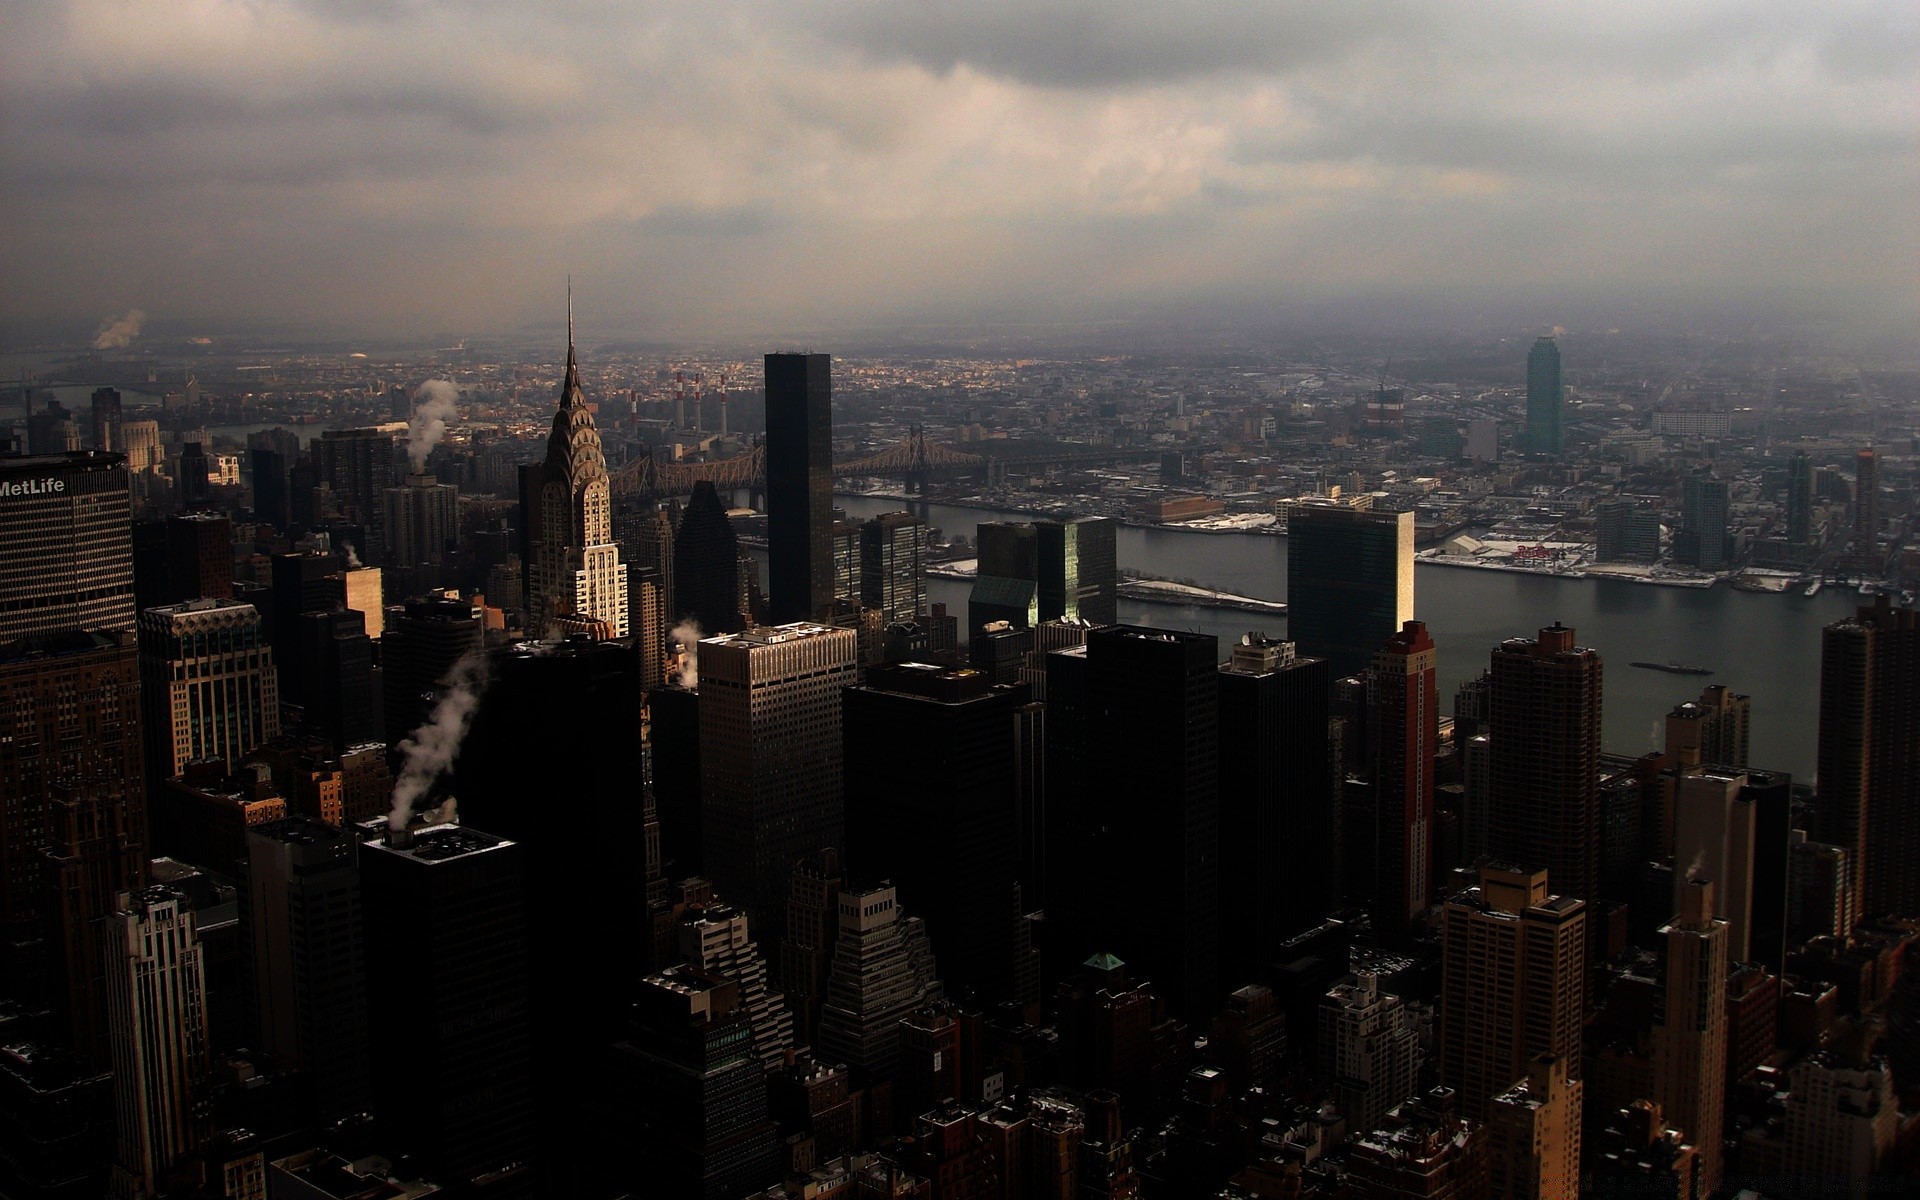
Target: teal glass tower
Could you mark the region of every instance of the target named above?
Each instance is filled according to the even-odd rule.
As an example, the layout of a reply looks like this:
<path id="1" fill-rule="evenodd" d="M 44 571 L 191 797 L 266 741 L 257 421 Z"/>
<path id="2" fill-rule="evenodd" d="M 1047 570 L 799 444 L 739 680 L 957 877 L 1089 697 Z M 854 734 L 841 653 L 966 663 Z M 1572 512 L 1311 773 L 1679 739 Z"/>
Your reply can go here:
<path id="1" fill-rule="evenodd" d="M 1527 367 L 1527 436 L 1529 453 L 1558 456 L 1564 452 L 1564 394 L 1561 371 L 1561 356 L 1553 337 L 1538 337 L 1528 354 Z"/>

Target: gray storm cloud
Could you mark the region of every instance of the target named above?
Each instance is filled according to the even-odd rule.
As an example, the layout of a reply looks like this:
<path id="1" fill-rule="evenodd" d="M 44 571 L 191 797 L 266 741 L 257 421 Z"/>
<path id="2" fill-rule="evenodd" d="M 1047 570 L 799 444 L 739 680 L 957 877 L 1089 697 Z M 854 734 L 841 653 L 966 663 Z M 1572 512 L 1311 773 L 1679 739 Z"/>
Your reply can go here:
<path id="1" fill-rule="evenodd" d="M 413 393 L 414 409 L 409 423 L 407 451 L 414 472 L 423 471 L 428 457 L 445 435 L 448 424 L 457 417 L 458 388 L 448 380 L 431 379 L 420 385 Z"/>
<path id="2" fill-rule="evenodd" d="M 138 337 L 145 319 L 145 313 L 136 307 L 120 317 L 110 317 L 103 321 L 92 342 L 92 349 L 97 350 L 125 349 Z"/>
<path id="3" fill-rule="evenodd" d="M 460 658 L 449 673 L 446 689 L 426 721 L 399 744 L 405 763 L 395 784 L 388 821 L 390 830 L 403 832 L 418 801 L 430 792 L 436 780 L 454 764 L 491 673 L 485 652 L 474 652 Z"/>

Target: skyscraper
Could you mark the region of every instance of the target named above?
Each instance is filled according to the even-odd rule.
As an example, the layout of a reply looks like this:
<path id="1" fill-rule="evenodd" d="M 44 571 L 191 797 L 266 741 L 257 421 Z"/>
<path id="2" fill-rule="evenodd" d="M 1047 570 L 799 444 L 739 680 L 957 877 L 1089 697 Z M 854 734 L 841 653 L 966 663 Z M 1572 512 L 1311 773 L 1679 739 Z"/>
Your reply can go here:
<path id="1" fill-rule="evenodd" d="M 1598 787 L 1601 728 L 1602 662 L 1597 651 L 1575 646 L 1575 630 L 1558 624 L 1540 630 L 1536 639 L 1508 639 L 1492 652 L 1488 850 L 1498 860 L 1548 872 L 1561 894 L 1586 900 L 1598 895 Z"/>
<path id="2" fill-rule="evenodd" d="M 166 575 L 165 604 L 203 598 L 231 598 L 233 591 L 233 533 L 231 521 L 224 515 L 205 512 L 193 512 L 169 517 L 166 522 Z"/>
<path id="3" fill-rule="evenodd" d="M 1681 562 L 1709 571 L 1724 570 L 1731 562 L 1732 546 L 1729 530 L 1729 487 L 1726 481 L 1714 479 L 1704 474 L 1694 474 L 1683 480 L 1682 524 L 1675 536 L 1674 556 Z"/>
<path id="4" fill-rule="evenodd" d="M 1680 704 L 1669 713 L 1666 721 L 1665 752 L 1688 766 L 1746 767 L 1747 763 L 1751 707 L 1750 697 L 1732 692 L 1726 685 L 1713 684 L 1706 687 L 1697 700 Z"/>
<path id="5" fill-rule="evenodd" d="M 1323 996 L 1318 1010 L 1320 1073 L 1333 1084 L 1338 1107 L 1353 1130 L 1376 1129 L 1389 1110 L 1416 1095 L 1423 1056 L 1414 1014 L 1402 997 L 1382 990 L 1378 974 L 1364 971 L 1344 978 Z"/>
<path id="6" fill-rule="evenodd" d="M 394 447 L 392 435 L 371 428 L 326 431 L 308 444 L 318 479 L 337 498 L 347 519 L 363 528 L 367 545 L 359 547 L 362 559 L 377 566 L 386 562 L 387 544 L 384 495 L 392 482 L 394 467 Z"/>
<path id="7" fill-rule="evenodd" d="M 1787 540 L 1797 546 L 1810 545 L 1812 537 L 1813 470 L 1811 460 L 1803 450 L 1794 454 L 1788 463 L 1786 526 Z"/>
<path id="8" fill-rule="evenodd" d="M 0 543 L 7 551 L 0 559 L 0 642 L 34 634 L 73 630 L 108 631 L 133 627 L 135 618 L 129 483 L 124 458 L 118 454 L 80 453 L 0 458 Z"/>
<path id="9" fill-rule="evenodd" d="M 926 524 L 908 512 L 882 514 L 865 522 L 860 529 L 860 603 L 865 607 L 879 609 L 884 625 L 920 621 L 927 612 L 926 566 L 928 531 Z"/>
<path id="10" fill-rule="evenodd" d="M 1670 1120 L 1700 1152 L 1700 1194 L 1710 1195 L 1719 1189 L 1727 1046 L 1725 992 L 1729 961 L 1727 923 L 1715 919 L 1714 885 L 1705 878 L 1692 878 L 1683 883 L 1677 917 L 1661 931 L 1666 944 L 1665 989 L 1654 1032 L 1655 1096 Z"/>
<path id="11" fill-rule="evenodd" d="M 117 1144 L 113 1167 L 113 1195 L 143 1197 L 158 1194 L 167 1173 L 201 1145 L 213 1130 L 204 960 L 193 907 L 185 895 L 166 886 L 152 886 L 126 894 L 111 921 L 111 937 L 107 939 L 107 991 L 115 1085 Z"/>
<path id="12" fill-rule="evenodd" d="M 304 684 L 302 720 L 309 728 L 330 738 L 336 751 L 383 739 L 380 683 L 374 666 L 372 641 L 367 635 L 362 612 L 337 607 L 324 611 L 301 613 L 297 619 L 296 643 L 302 660 L 300 674 Z"/>
<path id="13" fill-rule="evenodd" d="M 286 530 L 291 518 L 288 464 L 286 455 L 272 448 L 253 447 L 248 450 L 253 497 L 253 510 L 256 517 L 275 530 Z"/>
<path id="14" fill-rule="evenodd" d="M 697 481 L 675 536 L 672 563 L 674 574 L 672 620 L 692 619 L 704 636 L 738 632 L 747 626 L 741 603 L 742 582 L 738 541 L 716 489 L 710 481 Z"/>
<path id="15" fill-rule="evenodd" d="M 1703 883 L 1710 881 L 1708 917 L 1718 917 L 1724 956 L 1735 962 L 1750 961 L 1759 816 L 1755 798 L 1743 795 L 1745 776 L 1700 773 L 1682 776 L 1676 782 L 1674 798 L 1675 818 L 1673 912 L 1686 913 Z M 1672 1102 L 1662 1099 L 1671 1120 L 1692 1132 L 1680 1119 Z"/>
<path id="16" fill-rule="evenodd" d="M 484 616 L 479 608 L 441 593 L 414 597 L 388 611 L 386 628 L 381 644 L 385 740 L 395 744 L 426 721 L 438 696 L 438 688 L 461 658 L 481 650 L 484 638 Z"/>
<path id="17" fill-rule="evenodd" d="M 1327 659 L 1332 679 L 1357 674 L 1370 667 L 1373 653 L 1414 617 L 1414 514 L 1362 511 L 1339 504 L 1301 503 L 1290 510 L 1287 542 L 1289 633 L 1302 654 Z"/>
<path id="18" fill-rule="evenodd" d="M 91 449 L 104 452 L 124 452 L 121 433 L 123 418 L 123 402 L 121 393 L 112 387 L 103 387 L 94 390 L 91 396 Z"/>
<path id="19" fill-rule="evenodd" d="M 1221 942 L 1249 969 L 1264 970 L 1286 939 L 1316 925 L 1331 906 L 1326 848 L 1332 836 L 1334 792 L 1328 752 L 1328 682 L 1326 661 L 1295 656 L 1295 645 L 1252 634 L 1243 637 L 1218 675 Z"/>
<path id="20" fill-rule="evenodd" d="M 854 682 L 858 636 L 852 631 L 799 622 L 706 639 L 699 644 L 699 708 L 704 864 L 718 891 L 748 910 L 758 926 L 785 929 L 785 909 L 793 864 L 818 850 L 843 844 L 841 688 Z"/>
<path id="21" fill-rule="evenodd" d="M 764 358 L 767 422 L 766 461 L 770 603 L 769 620 L 774 624 L 826 619 L 833 601 L 831 528 L 832 510 L 831 356 L 811 353 L 769 353 Z"/>
<path id="22" fill-rule="evenodd" d="M 1122 956 L 1190 1021 L 1207 1018 L 1219 1004 L 1218 655 L 1213 636 L 1130 626 L 1090 630 L 1085 647 L 1052 653 L 1048 660 L 1048 907 L 1050 922 L 1058 922 L 1063 961 L 1076 961 L 1095 950 Z"/>
<path id="23" fill-rule="evenodd" d="M 1117 526 L 1113 518 L 1085 516 L 1066 520 L 1037 522 L 1038 554 L 1038 597 L 1040 621 L 1063 620 L 1085 621 L 1097 625 L 1117 624 Z"/>
<path id="24" fill-rule="evenodd" d="M 1884 594 L 1849 619 L 1829 625 L 1823 632 L 1817 772 L 1821 840 L 1845 849 L 1853 876 L 1853 913 L 1860 920 L 1881 914 L 1920 914 L 1920 772 L 1920 611 L 1894 607 Z"/>
<path id="25" fill-rule="evenodd" d="M 767 959 L 750 931 L 748 916 L 723 903 L 715 902 L 689 906 L 678 927 L 680 955 L 693 967 L 725 977 L 738 985 L 740 1004 L 752 1021 L 754 1054 L 768 1071 L 777 1069 L 794 1047 L 793 1016 L 781 994 L 769 988 Z"/>
<path id="26" fill-rule="evenodd" d="M 1564 453 L 1564 394 L 1561 369 L 1561 356 L 1555 340 L 1547 335 L 1536 339 L 1527 356 L 1527 448 L 1532 454 L 1558 456 Z"/>
<path id="27" fill-rule="evenodd" d="M 1653 507 L 1627 497 L 1614 497 L 1601 502 L 1596 508 L 1596 560 L 1602 562 L 1656 562 L 1659 556 L 1660 536 L 1658 513 Z"/>
<path id="28" fill-rule="evenodd" d="M 1441 1081 L 1458 1092 L 1464 1113 L 1482 1113 L 1490 1099 L 1527 1075 L 1527 1064 L 1538 1054 L 1556 1055 L 1570 1066 L 1580 1061 L 1585 982 L 1587 913 L 1583 900 L 1548 892 L 1548 872 L 1493 865 L 1480 868 L 1480 884 L 1448 901 L 1444 910 L 1439 1052 Z"/>
<path id="29" fill-rule="evenodd" d="M 1880 567 L 1880 506 L 1877 454 L 1871 447 L 1858 452 L 1856 459 L 1853 550 L 1863 569 L 1876 574 Z"/>
<path id="30" fill-rule="evenodd" d="M 884 884 L 874 888 L 841 890 L 838 899 L 838 927 L 818 1033 L 819 1052 L 827 1061 L 844 1063 L 880 1079 L 891 1079 L 899 1064 L 901 1020 L 926 1000 L 941 997 L 942 989 L 922 922 L 902 910 L 894 887 Z"/>
<path id="31" fill-rule="evenodd" d="M 1553 1200 L 1580 1195 L 1583 1092 L 1581 1080 L 1568 1077 L 1566 1060 L 1550 1055 L 1535 1055 L 1525 1078 L 1492 1099 L 1489 1109 L 1492 1196 L 1505 1200 Z"/>
<path id="32" fill-rule="evenodd" d="M 1389 939 L 1405 932 L 1410 922 L 1428 907 L 1433 854 L 1434 794 L 1434 758 L 1438 745 L 1438 711 L 1435 645 L 1422 622 L 1408 621 L 1374 657 L 1370 704 L 1372 780 L 1376 805 L 1376 901 L 1372 913 L 1375 929 Z"/>
<path id="33" fill-rule="evenodd" d="M 459 533 L 458 513 L 459 492 L 456 486 L 439 482 L 432 474 L 421 472 L 408 475 L 403 486 L 385 489 L 383 494 L 384 524 L 388 539 L 387 566 L 413 568 L 439 565 Z"/>
<path id="34" fill-rule="evenodd" d="M 537 501 L 531 552 L 527 628 L 542 637 L 550 626 L 564 633 L 585 632 L 601 638 L 624 639 L 630 634 L 626 573 L 612 535 L 610 483 L 601 442 L 579 381 L 569 300 L 567 358 L 559 401 L 552 423 Z"/>
<path id="35" fill-rule="evenodd" d="M 200 600 L 149 609 L 139 615 L 139 634 L 143 719 L 148 747 L 148 776 L 156 782 L 181 773 L 189 761 L 217 758 L 230 764 L 280 733 L 279 689 L 272 650 L 267 644 L 259 615 L 251 604 L 233 600 Z"/>

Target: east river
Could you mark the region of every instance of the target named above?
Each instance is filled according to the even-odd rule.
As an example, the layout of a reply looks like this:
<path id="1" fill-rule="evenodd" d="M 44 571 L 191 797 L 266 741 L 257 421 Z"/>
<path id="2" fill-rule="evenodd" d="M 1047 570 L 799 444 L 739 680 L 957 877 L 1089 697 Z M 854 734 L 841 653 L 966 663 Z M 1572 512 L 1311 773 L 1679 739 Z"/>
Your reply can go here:
<path id="1" fill-rule="evenodd" d="M 1594 579 L 1563 579 L 1512 572 L 1419 565 L 1415 579 L 1415 611 L 1437 642 L 1440 697 L 1445 712 L 1458 685 L 1487 666 L 1491 649 L 1499 642 L 1559 621 L 1576 628 L 1579 643 L 1597 649 L 1604 658 L 1604 746 L 1610 753 L 1637 754 L 1658 746 L 1664 714 L 1712 682 L 1752 696 L 1751 765 L 1790 772 L 1797 781 L 1812 781 L 1816 756 L 1820 637 L 1822 626 L 1850 614 L 1863 600 L 1850 590 L 1829 588 L 1808 599 L 1797 588 L 1785 594 L 1748 593 L 1723 585 L 1708 589 L 1688 589 Z M 1122 527 L 1118 534 L 1119 567 L 1250 596 L 1284 601 L 1287 587 L 1286 538 L 1254 534 L 1214 534 Z M 1231 642 L 1253 629 L 1284 636 L 1285 617 L 1228 610 L 1143 603 L 1121 599 L 1120 618 L 1127 623 L 1198 631 L 1219 637 L 1223 659 Z M 974 525 L 985 520 L 1032 520 L 1024 514 L 933 505 L 927 514 L 933 526 L 971 538 Z M 947 604 L 964 622 L 969 584 L 963 580 L 929 579 L 930 600 Z M 834 503 L 858 519 L 907 507 L 898 500 L 837 495 Z M 1712 668 L 1710 676 L 1687 676 L 1631 667 L 1630 661 L 1678 662 Z"/>

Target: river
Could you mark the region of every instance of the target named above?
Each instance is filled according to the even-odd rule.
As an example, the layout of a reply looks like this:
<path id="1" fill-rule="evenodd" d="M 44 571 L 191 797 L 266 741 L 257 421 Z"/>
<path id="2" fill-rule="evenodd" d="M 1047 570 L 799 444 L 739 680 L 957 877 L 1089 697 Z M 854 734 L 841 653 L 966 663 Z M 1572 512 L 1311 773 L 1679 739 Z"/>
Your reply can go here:
<path id="1" fill-rule="evenodd" d="M 1594 647 L 1604 658 L 1603 739 L 1607 751 L 1635 755 L 1658 746 L 1664 714 L 1708 683 L 1723 683 L 1752 697 L 1751 764 L 1811 782 L 1816 756 L 1821 627 L 1850 613 L 1862 600 L 1849 590 L 1829 589 L 1809 600 L 1797 590 L 1777 595 L 1744 592 L 1725 587 L 1686 589 L 1592 579 L 1567 579 L 1494 571 L 1420 565 L 1415 572 L 1415 610 L 1436 641 L 1442 711 L 1449 711 L 1456 687 L 1486 667 L 1494 645 L 1559 621 L 1576 628 L 1579 644 Z M 1122 527 L 1118 534 L 1119 566 L 1262 598 L 1286 599 L 1286 539 L 1267 535 L 1202 533 Z M 1225 646 L 1250 629 L 1284 635 L 1285 617 L 1122 601 L 1119 615 L 1124 622 L 1214 634 Z M 950 533 L 967 532 L 980 521 L 1032 519 L 1022 514 L 933 505 L 930 523 Z M 968 582 L 930 578 L 929 596 L 964 617 Z M 835 504 L 859 519 L 906 506 L 896 500 L 837 496 Z M 1712 676 L 1682 676 L 1628 666 L 1633 661 L 1681 661 L 1713 668 Z"/>

